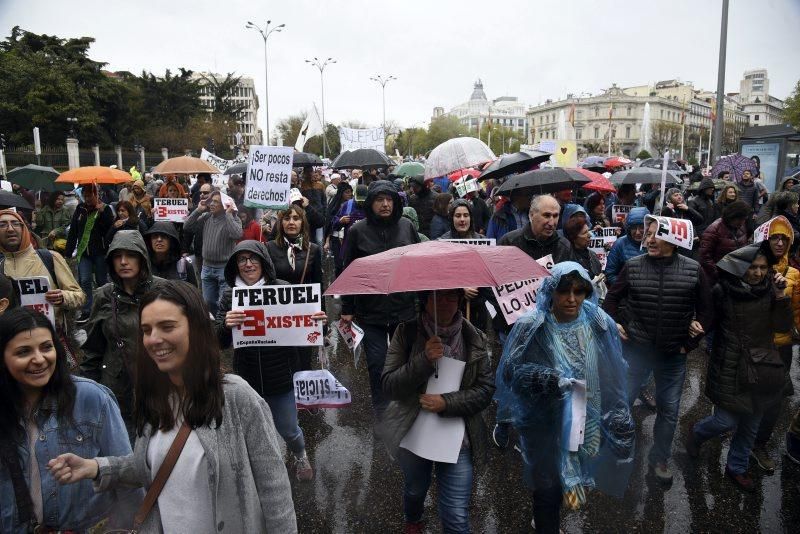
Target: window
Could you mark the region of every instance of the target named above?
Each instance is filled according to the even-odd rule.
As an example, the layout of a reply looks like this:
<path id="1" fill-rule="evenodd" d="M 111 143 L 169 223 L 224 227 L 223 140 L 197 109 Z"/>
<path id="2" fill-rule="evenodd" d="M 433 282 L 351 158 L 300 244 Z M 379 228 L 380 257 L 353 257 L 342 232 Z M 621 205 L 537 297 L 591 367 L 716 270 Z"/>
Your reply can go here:
<path id="1" fill-rule="evenodd" d="M 539 124 L 542 125 L 543 123 L 544 118 L 545 117 L 541 116 L 539 118 Z"/>
<path id="2" fill-rule="evenodd" d="M 660 118 L 663 119 L 664 119 L 664 111 L 662 108 L 660 111 Z"/>
<path id="3" fill-rule="evenodd" d="M 576 138 L 577 140 L 581 140 L 582 138 L 582 130 L 580 129 L 576 129 L 575 132 Z"/>
<path id="4" fill-rule="evenodd" d="M 754 121 L 759 121 L 759 115 L 757 114 L 755 115 L 754 116 Z"/>
<path id="5" fill-rule="evenodd" d="M 632 113 L 632 109 L 630 105 L 626 107 L 626 114 L 629 118 L 630 117 Z"/>
<path id="6" fill-rule="evenodd" d="M 594 116 L 597 117 L 599 116 L 599 107 L 596 106 L 594 109 Z M 597 136 L 598 135 L 594 136 L 597 137 Z"/>
<path id="7" fill-rule="evenodd" d="M 600 138 L 599 129 L 600 131 L 599 127 L 594 127 L 594 138 L 596 139 Z M 597 111 L 597 108 L 595 108 L 595 111 Z"/>
<path id="8" fill-rule="evenodd" d="M 631 138 L 631 128 L 630 126 L 626 126 L 625 131 L 625 137 L 627 138 Z"/>

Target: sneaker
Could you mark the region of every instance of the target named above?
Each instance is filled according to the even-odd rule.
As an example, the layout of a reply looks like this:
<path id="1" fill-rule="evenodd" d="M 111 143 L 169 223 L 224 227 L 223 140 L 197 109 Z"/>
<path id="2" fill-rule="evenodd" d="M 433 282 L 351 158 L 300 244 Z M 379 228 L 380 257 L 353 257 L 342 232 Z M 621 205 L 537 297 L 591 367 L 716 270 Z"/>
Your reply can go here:
<path id="1" fill-rule="evenodd" d="M 314 472 L 306 453 L 301 457 L 295 457 L 294 461 L 295 479 L 301 482 L 313 480 L 314 476 Z"/>
<path id="2" fill-rule="evenodd" d="M 671 484 L 673 480 L 673 475 L 667 463 L 660 462 L 650 466 L 655 476 L 660 483 L 667 485 Z"/>
<path id="3" fill-rule="evenodd" d="M 786 457 L 795 463 L 800 465 L 800 437 L 790 432 L 786 432 L 786 448 L 785 453 Z"/>
<path id="4" fill-rule="evenodd" d="M 755 488 L 754 483 L 751 477 L 745 473 L 737 474 L 733 472 L 726 467 L 725 471 L 725 475 L 729 478 L 743 491 L 750 493 L 754 492 Z"/>
<path id="5" fill-rule="evenodd" d="M 508 445 L 509 441 L 508 424 L 501 424 L 499 423 L 494 426 L 492 433 L 492 440 L 494 445 L 499 449 L 505 449 Z"/>
<path id="6" fill-rule="evenodd" d="M 700 453 L 700 444 L 697 439 L 696 435 L 691 427 L 688 432 L 684 443 L 687 454 L 692 458 L 697 458 Z"/>
<path id="7" fill-rule="evenodd" d="M 639 398 L 643 405 L 652 411 L 656 411 L 656 401 L 654 397 L 650 391 L 646 388 L 642 388 L 640 391 Z"/>
<path id="8" fill-rule="evenodd" d="M 765 447 L 757 445 L 750 451 L 750 456 L 761 469 L 767 473 L 772 474 L 775 470 L 775 463 L 769 455 Z"/>
<path id="9" fill-rule="evenodd" d="M 406 534 L 420 534 L 424 533 L 425 521 L 413 522 L 405 521 L 403 533 Z"/>

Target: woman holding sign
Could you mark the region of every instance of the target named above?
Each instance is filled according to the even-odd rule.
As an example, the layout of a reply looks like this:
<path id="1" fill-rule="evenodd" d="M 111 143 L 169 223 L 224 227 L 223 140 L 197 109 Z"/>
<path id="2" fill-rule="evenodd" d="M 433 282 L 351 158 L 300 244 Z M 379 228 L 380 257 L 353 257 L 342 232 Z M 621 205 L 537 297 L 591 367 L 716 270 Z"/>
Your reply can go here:
<path id="1" fill-rule="evenodd" d="M 290 487 L 268 406 L 240 377 L 223 374 L 220 369 L 220 354 L 208 316 L 208 310 L 198 290 L 186 283 L 175 282 L 149 292 L 143 297 L 137 318 L 141 326 L 139 347 L 135 357 L 136 441 L 133 454 L 110 455 L 106 453 L 62 454 L 49 461 L 48 468 L 53 478 L 63 484 L 92 479 L 98 492 L 119 487 L 146 487 L 148 494 L 136 515 L 133 532 L 192 532 L 297 533 L 297 528 Z"/>
<path id="2" fill-rule="evenodd" d="M 314 472 L 306 452 L 303 430 L 299 427 L 295 402 L 293 375 L 299 356 L 297 347 L 257 345 L 233 349 L 233 372 L 245 379 L 266 401 L 270 408 L 277 430 L 292 453 L 294 473 L 298 481 L 313 480 Z M 244 324 L 246 320 L 245 312 L 232 310 L 233 287 L 253 287 L 285 284 L 287 282 L 276 280 L 275 269 L 266 245 L 249 239 L 238 244 L 225 267 L 225 278 L 228 285 L 223 292 L 216 318 L 216 328 L 218 340 L 223 348 L 231 346 L 233 338 L 232 329 Z M 325 317 L 322 311 L 315 319 Z"/>
<path id="3" fill-rule="evenodd" d="M 425 306 L 416 321 L 399 325 L 390 344 L 382 377 L 383 392 L 391 401 L 384 414 L 383 426 L 384 441 L 400 464 L 404 477 L 404 512 L 406 532 L 422 532 L 424 504 L 434 469 L 437 477 L 439 514 L 445 532 L 470 532 L 469 507 L 472 490 L 473 464 L 483 464 L 487 442 L 487 431 L 481 412 L 490 404 L 494 390 L 494 380 L 487 352 L 485 335 L 464 319 L 458 310 L 463 297 L 461 289 L 420 293 L 420 300 Z M 454 463 L 433 461 L 401 447 L 401 441 L 412 428 L 421 411 L 438 414 L 443 418 L 463 418 L 465 425 Z M 462 363 L 460 385 L 456 391 L 440 394 L 425 393 L 439 377 L 438 370 L 448 358 Z"/>

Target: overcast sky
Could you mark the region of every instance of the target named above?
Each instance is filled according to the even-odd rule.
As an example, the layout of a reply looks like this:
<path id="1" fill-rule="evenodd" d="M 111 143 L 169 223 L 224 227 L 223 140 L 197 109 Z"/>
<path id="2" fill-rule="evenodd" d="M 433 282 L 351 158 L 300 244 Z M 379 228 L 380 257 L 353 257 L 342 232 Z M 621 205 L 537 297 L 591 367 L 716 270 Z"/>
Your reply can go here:
<path id="1" fill-rule="evenodd" d="M 390 2 L 378 0 L 286 0 L 280 3 L 263 0 L 0 0 L 0 28 L 6 38 L 15 24 L 29 31 L 67 37 L 94 36 L 91 58 L 108 63 L 109 70 L 148 71 L 163 74 L 165 69 L 183 67 L 199 71 L 232 72 L 254 78 L 261 103 L 259 126 L 264 126 L 264 43 L 257 31 L 244 29 L 248 19 L 262 26 L 268 19 L 287 27 L 269 38 L 269 95 L 271 127 L 284 117 L 320 103 L 320 73 L 303 59 L 334 57 L 338 62 L 325 69 L 325 109 L 327 122 L 354 120 L 377 126 L 381 121 L 381 89 L 368 78 L 378 74 L 397 76 L 386 88 L 386 118 L 406 127 L 428 123 L 434 106 L 451 107 L 469 99 L 474 81 L 481 77 L 488 98 L 511 95 L 530 105 L 584 91 L 596 93 L 616 82 L 619 86 L 640 85 L 673 78 L 694 82 L 694 86 L 715 91 L 722 0 L 578 0 L 540 1 L 410 0 Z M 800 77 L 797 31 L 800 26 L 800 0 L 730 0 L 726 91 L 737 91 L 745 69 L 768 68 L 771 95 L 785 99 Z"/>

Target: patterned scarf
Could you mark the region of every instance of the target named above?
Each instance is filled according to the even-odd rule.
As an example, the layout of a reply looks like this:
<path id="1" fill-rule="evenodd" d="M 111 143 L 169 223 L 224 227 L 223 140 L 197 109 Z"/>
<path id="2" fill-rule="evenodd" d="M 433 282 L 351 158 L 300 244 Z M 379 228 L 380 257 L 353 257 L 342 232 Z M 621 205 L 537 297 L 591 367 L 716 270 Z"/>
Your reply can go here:
<path id="1" fill-rule="evenodd" d="M 427 311 L 424 311 L 421 316 L 423 326 L 429 338 L 436 335 L 441 339 L 444 346 L 444 356 L 462 361 L 466 361 L 463 345 L 463 337 L 462 332 L 463 318 L 460 312 L 456 312 L 451 324 L 447 326 L 435 325 L 433 317 L 429 315 Z"/>
<path id="2" fill-rule="evenodd" d="M 303 239 L 301 235 L 293 240 L 291 240 L 288 238 L 284 237 L 284 241 L 286 242 L 287 246 L 287 256 L 290 266 L 294 271 L 296 263 L 296 258 L 297 254 L 303 251 Z"/>

